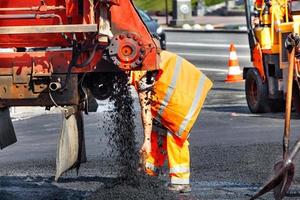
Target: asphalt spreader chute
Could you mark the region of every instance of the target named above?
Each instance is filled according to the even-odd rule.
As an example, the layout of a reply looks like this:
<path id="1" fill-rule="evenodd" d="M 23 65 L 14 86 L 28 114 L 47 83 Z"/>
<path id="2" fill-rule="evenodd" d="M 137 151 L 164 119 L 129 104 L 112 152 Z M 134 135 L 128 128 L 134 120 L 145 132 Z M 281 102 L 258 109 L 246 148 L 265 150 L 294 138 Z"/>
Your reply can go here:
<path id="1" fill-rule="evenodd" d="M 289 52 L 289 61 L 288 70 L 287 89 L 286 99 L 285 116 L 285 122 L 283 140 L 283 160 L 275 164 L 274 169 L 274 175 L 272 179 L 264 185 L 262 189 L 249 200 L 254 200 L 267 193 L 273 190 L 274 198 L 276 200 L 280 200 L 284 198 L 290 187 L 293 181 L 295 173 L 295 167 L 294 160 L 298 153 L 300 149 L 300 140 L 299 138 L 291 151 L 289 150 L 290 136 L 290 121 L 291 117 L 292 97 L 292 93 L 294 78 L 294 74 L 295 66 L 298 55 L 297 49 L 298 50 L 300 46 L 300 39 L 299 35 L 295 34 L 290 34 L 287 38 L 285 42 L 285 47 Z"/>
<path id="2" fill-rule="evenodd" d="M 83 120 L 82 112 L 75 107 L 69 106 L 71 107 L 64 108 L 62 112 L 63 120 L 60 138 L 57 147 L 56 166 L 56 170 L 55 181 L 57 181 L 60 176 L 66 171 L 74 168 L 78 171 L 81 163 L 83 163 L 87 161 L 86 155 Z"/>

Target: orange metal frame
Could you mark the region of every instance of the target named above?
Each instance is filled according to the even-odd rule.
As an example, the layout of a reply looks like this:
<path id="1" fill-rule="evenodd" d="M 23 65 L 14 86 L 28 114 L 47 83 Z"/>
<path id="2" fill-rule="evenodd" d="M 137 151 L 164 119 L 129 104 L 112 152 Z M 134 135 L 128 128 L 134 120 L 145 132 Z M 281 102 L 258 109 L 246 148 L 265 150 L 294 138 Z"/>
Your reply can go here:
<path id="1" fill-rule="evenodd" d="M 126 61 L 126 53 L 131 52 L 123 49 L 134 49 L 134 45 L 138 45 L 138 49 L 144 55 L 134 57 L 133 61 L 134 64 L 138 63 L 138 67 L 133 69 L 151 70 L 158 69 L 159 51 L 155 41 L 149 32 L 146 26 L 138 14 L 131 0 L 31 0 L 8 0 L 4 1 L 0 1 L 0 48 L 7 48 L 14 49 L 16 52 L 6 53 L 0 52 L 0 82 L 5 85 L 5 78 L 12 77 L 15 85 L 10 87 L 18 87 L 18 80 L 22 80 L 23 85 L 26 76 L 50 77 L 55 74 L 66 75 L 70 68 L 70 64 L 74 55 L 74 44 L 77 44 L 79 54 L 76 62 L 85 66 L 71 67 L 71 74 L 95 72 L 102 72 L 98 69 L 107 67 L 102 64 L 104 53 L 110 45 L 111 36 L 107 35 L 108 42 L 98 41 L 103 35 L 99 29 L 103 10 L 107 9 L 110 28 L 113 36 L 124 34 L 134 35 L 138 38 L 137 42 L 128 43 L 124 42 L 122 48 L 119 52 L 117 59 L 121 56 L 120 61 Z M 71 31 L 48 33 L 46 28 L 60 27 L 67 27 L 70 25 L 77 25 L 84 31 L 71 32 Z M 86 33 L 83 25 L 94 25 L 96 32 L 87 31 Z M 22 32 L 23 27 L 35 30 L 42 30 L 44 31 L 34 33 Z M 11 29 L 16 30 L 20 29 L 20 32 L 12 34 L 6 31 Z M 34 49 L 34 51 L 18 51 L 25 48 Z M 124 64 L 127 67 L 131 66 L 129 62 Z M 109 62 L 109 56 L 106 55 L 106 61 Z M 21 98 L 26 100 L 26 93 Z M 80 51 L 80 47 L 84 47 L 84 51 Z M 1 96 L 0 100 L 5 98 L 5 96 Z M 121 70 L 127 70 L 127 68 L 121 68 Z M 9 87 L 4 85 L 0 87 Z"/>
<path id="2" fill-rule="evenodd" d="M 158 54 L 157 47 L 151 35 L 134 8 L 132 1 L 128 0 L 117 0 L 95 1 L 92 8 L 89 0 L 49 0 L 45 1 L 37 0 L 9 0 L 5 1 L 0 1 L 0 27 L 7 27 L 11 26 L 15 27 L 22 26 L 29 26 L 33 27 L 43 25 L 59 25 L 61 20 L 62 25 L 73 24 L 99 24 L 100 9 L 101 7 L 110 5 L 110 17 L 112 32 L 114 35 L 124 32 L 132 32 L 140 36 L 147 51 L 147 55 L 142 64 L 142 69 L 146 70 L 159 68 L 157 62 Z M 73 46 L 62 36 L 62 33 L 41 34 L 2 34 L 0 37 L 0 48 L 11 48 L 34 47 L 69 47 Z M 83 33 L 76 33 L 76 38 L 77 42 L 84 41 L 84 40 L 95 41 L 99 35 L 95 35 Z M 59 17 L 39 18 L 39 15 L 44 15 L 46 14 L 51 14 Z M 25 17 L 31 14 L 37 16 L 31 20 Z M 75 36 L 71 34 L 66 34 L 70 39 Z M 2 60 L 0 60 L 0 67 L 6 67 L 2 65 Z M 21 17 L 18 19 L 10 19 L 14 17 Z M 19 58 L 19 53 L 14 55 Z M 47 5 L 44 4 L 40 2 L 47 2 Z M 103 44 L 104 48 L 108 44 Z M 7 54 L 1 56 L 2 59 Z M 31 53 L 26 53 L 30 56 Z M 5 18 L 12 17 L 9 19 Z"/>

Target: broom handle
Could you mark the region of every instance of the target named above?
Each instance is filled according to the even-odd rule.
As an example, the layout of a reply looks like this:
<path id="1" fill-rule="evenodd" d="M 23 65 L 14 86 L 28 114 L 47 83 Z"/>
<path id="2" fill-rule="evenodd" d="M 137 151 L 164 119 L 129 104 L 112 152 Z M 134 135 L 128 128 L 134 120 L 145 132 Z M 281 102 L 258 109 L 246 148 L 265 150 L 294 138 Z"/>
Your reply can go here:
<path id="1" fill-rule="evenodd" d="M 287 85 L 286 105 L 285 112 L 285 124 L 284 128 L 283 147 L 283 158 L 285 161 L 288 157 L 289 146 L 290 132 L 290 123 L 291 113 L 292 95 L 293 80 L 294 62 L 295 52 L 295 48 L 293 48 L 291 53 L 289 56 L 288 76 Z"/>

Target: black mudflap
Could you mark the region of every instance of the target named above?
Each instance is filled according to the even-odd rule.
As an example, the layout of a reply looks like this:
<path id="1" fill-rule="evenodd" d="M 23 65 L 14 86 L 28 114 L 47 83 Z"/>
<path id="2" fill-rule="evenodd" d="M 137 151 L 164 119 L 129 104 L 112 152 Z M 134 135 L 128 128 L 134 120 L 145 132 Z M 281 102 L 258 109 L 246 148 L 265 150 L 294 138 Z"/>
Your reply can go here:
<path id="1" fill-rule="evenodd" d="M 4 148 L 13 144 L 17 142 L 17 140 L 12 122 L 10 115 L 10 113 L 9 108 L 5 107 L 7 108 L 1 108 L 0 111 L 0 149 L 4 149 Z"/>

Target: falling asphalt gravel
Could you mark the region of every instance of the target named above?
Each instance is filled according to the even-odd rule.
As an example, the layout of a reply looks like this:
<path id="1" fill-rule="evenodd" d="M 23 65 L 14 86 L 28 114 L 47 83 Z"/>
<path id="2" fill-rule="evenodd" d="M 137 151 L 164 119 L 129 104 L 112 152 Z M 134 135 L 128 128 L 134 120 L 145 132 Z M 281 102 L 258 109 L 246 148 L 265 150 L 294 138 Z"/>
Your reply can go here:
<path id="1" fill-rule="evenodd" d="M 106 118 L 109 123 L 103 126 L 104 130 L 107 130 L 106 135 L 109 139 L 109 144 L 112 150 L 110 155 L 115 155 L 115 162 L 118 166 L 119 170 L 116 179 L 102 188 L 98 189 L 89 199 L 99 199 L 100 196 L 103 199 L 147 199 L 152 200 L 153 198 L 158 199 L 174 199 L 175 195 L 167 190 L 163 183 L 155 177 L 150 177 L 138 171 L 139 157 L 135 131 L 135 111 L 133 105 L 134 101 L 132 97 L 128 83 L 128 77 L 124 74 L 119 74 L 115 77 L 113 94 L 109 97 L 114 106 L 113 109 Z"/>

